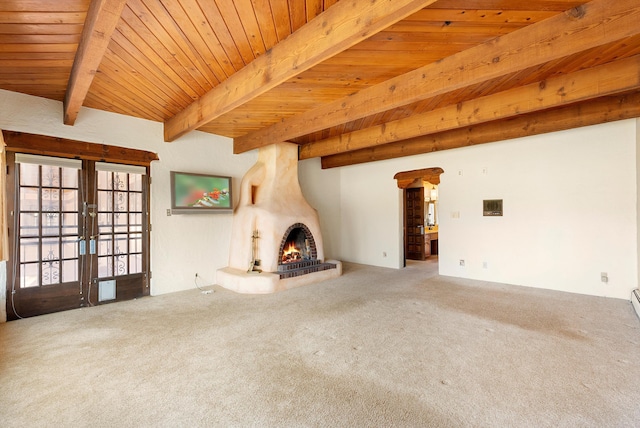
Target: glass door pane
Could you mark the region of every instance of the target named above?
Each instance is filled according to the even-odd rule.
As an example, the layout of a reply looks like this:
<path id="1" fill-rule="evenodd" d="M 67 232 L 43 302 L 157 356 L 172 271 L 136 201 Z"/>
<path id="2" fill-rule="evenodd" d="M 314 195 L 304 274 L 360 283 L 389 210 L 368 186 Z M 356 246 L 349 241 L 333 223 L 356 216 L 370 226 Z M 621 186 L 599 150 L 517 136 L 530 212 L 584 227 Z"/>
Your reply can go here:
<path id="1" fill-rule="evenodd" d="M 129 172 L 119 172 L 99 170 L 97 174 L 97 197 L 98 239 L 97 243 L 98 267 L 98 278 L 104 278 L 143 273 L 142 263 L 143 255 L 142 235 L 144 214 L 143 175 Z"/>
<path id="2" fill-rule="evenodd" d="M 19 198 L 17 207 L 19 259 L 19 283 L 21 288 L 40 287 L 79 281 L 77 244 L 79 217 L 79 169 L 27 163 L 17 163 L 19 181 L 18 190 Z"/>

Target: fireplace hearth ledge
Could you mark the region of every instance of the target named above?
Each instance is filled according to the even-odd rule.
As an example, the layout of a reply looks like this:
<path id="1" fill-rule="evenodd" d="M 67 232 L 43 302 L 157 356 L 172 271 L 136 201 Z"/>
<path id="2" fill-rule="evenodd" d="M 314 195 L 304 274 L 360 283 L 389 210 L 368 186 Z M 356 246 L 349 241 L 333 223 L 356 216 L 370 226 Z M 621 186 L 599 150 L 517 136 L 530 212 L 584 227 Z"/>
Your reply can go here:
<path id="1" fill-rule="evenodd" d="M 327 263 L 335 264 L 336 268 L 306 274 L 290 278 L 280 279 L 279 273 L 264 272 L 258 273 L 249 273 L 245 271 L 229 267 L 222 268 L 217 271 L 217 285 L 238 293 L 249 294 L 268 294 L 318 282 L 338 277 L 342 274 L 342 262 L 334 260 L 326 260 Z"/>

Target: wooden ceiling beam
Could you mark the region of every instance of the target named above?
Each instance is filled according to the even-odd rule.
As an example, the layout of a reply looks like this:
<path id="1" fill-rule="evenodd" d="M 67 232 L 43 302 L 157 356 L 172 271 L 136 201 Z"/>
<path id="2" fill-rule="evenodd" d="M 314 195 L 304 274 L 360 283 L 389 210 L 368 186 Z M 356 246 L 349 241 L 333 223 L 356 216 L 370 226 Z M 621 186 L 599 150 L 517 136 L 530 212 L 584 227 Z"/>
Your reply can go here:
<path id="1" fill-rule="evenodd" d="M 505 120 L 499 120 L 461 128 L 383 145 L 329 156 L 321 158 L 322 168 L 325 169 L 409 156 L 494 142 L 559 131 L 620 120 L 640 117 L 640 91 L 607 97 L 545 111 L 516 116 Z"/>
<path id="2" fill-rule="evenodd" d="M 632 57 L 520 87 L 418 114 L 402 119 L 303 145 L 300 150 L 300 159 L 326 156 L 390 143 L 444 131 L 562 106 L 569 104 L 640 89 L 640 54 Z"/>
<path id="3" fill-rule="evenodd" d="M 9 151 L 48 156 L 69 157 L 99 161 L 121 163 L 125 162 L 132 165 L 149 166 L 151 162 L 160 159 L 156 153 L 143 150 L 113 146 L 97 143 L 92 143 L 55 137 L 12 131 L 0 131 L 6 143 L 6 150 Z"/>
<path id="4" fill-rule="evenodd" d="M 281 42 L 195 101 L 164 124 L 164 141 L 172 141 L 238 107 L 319 63 L 337 54 L 423 8 L 437 0 L 353 0 L 336 3 Z"/>
<path id="5" fill-rule="evenodd" d="M 116 27 L 127 0 L 92 0 L 85 20 L 84 27 L 72 67 L 64 99 L 63 109 L 63 120 L 65 125 L 74 125 L 80 109 L 83 104 L 94 77 L 110 42 L 111 36 Z"/>
<path id="6" fill-rule="evenodd" d="M 614 42 L 640 33 L 640 26 L 636 25 L 640 17 L 640 5 L 637 0 L 594 0 L 555 16 L 510 33 L 394 78 L 362 90 L 357 93 L 289 118 L 234 140 L 234 153 L 240 153 L 273 143 L 290 140 L 300 136 L 332 127 L 480 83 L 516 72 L 592 48 Z"/>

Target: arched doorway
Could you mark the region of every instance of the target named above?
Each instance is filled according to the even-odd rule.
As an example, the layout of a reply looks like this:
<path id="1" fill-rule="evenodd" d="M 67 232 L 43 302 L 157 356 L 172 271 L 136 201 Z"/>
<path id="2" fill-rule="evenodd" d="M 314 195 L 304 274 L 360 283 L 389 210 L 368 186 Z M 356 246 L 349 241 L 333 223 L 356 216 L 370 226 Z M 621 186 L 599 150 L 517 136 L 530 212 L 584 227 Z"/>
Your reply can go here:
<path id="1" fill-rule="evenodd" d="M 438 167 L 400 172 L 395 175 L 398 187 L 403 190 L 403 223 L 404 245 L 404 266 L 407 259 L 416 260 L 424 260 L 438 253 L 437 197 L 434 191 L 440 182 L 440 175 L 445 171 Z"/>

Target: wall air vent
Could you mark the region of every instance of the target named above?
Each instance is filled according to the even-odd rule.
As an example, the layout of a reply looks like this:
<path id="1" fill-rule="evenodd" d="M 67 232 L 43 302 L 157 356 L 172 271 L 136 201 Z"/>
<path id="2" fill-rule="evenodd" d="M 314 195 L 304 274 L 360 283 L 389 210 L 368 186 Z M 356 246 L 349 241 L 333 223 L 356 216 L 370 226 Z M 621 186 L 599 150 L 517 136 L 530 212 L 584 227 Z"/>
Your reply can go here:
<path id="1" fill-rule="evenodd" d="M 503 216 L 503 199 L 493 199 L 491 200 L 483 200 L 483 216 Z"/>

